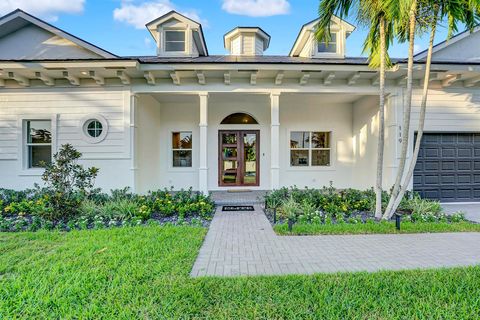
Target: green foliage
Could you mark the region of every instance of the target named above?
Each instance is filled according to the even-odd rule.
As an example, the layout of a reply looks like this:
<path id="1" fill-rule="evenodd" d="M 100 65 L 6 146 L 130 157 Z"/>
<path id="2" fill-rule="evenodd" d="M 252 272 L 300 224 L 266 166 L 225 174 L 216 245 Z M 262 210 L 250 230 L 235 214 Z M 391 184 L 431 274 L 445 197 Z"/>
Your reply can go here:
<path id="1" fill-rule="evenodd" d="M 98 173 L 98 169 L 93 167 L 86 169 L 76 162 L 81 158 L 81 154 L 69 144 L 61 145 L 59 152 L 54 155 L 54 161 L 50 164 L 45 164 L 45 170 L 42 176 L 42 180 L 44 181 L 45 187 L 42 191 L 44 193 L 48 208 L 42 215 L 45 218 L 50 220 L 63 219 L 68 219 L 78 214 L 78 209 L 88 193 L 90 192 L 94 185 L 94 180 Z"/>
<path id="2" fill-rule="evenodd" d="M 290 232 L 286 223 L 278 224 L 274 226 L 274 231 L 280 235 L 317 235 L 370 234 L 394 234 L 399 233 L 403 234 L 424 233 L 466 232 L 480 232 L 480 224 L 463 221 L 437 222 L 415 222 L 402 220 L 401 226 L 401 230 L 397 230 L 394 221 L 386 221 L 382 220 L 378 222 L 373 219 L 369 219 L 364 224 L 359 221 L 353 223 L 349 221 L 345 223 L 327 223 L 323 224 L 307 223 L 299 221 L 294 225 L 292 231 Z"/>
<path id="3" fill-rule="evenodd" d="M 432 222 L 442 220 L 444 219 L 443 209 L 442 208 L 440 202 L 421 198 L 417 195 L 412 198 L 407 200 L 405 205 L 406 209 L 410 211 L 412 220 L 413 221 Z"/>
<path id="4" fill-rule="evenodd" d="M 192 189 L 177 191 L 162 190 L 151 192 L 146 195 L 138 195 L 131 192 L 129 188 L 112 190 L 110 194 L 101 193 L 99 189 L 87 193 L 79 199 L 75 215 L 54 218 L 49 200 L 50 192 L 46 189 L 39 189 L 35 192 L 27 191 L 16 192 L 11 190 L 0 189 L 0 197 L 1 205 L 0 217 L 4 217 L 0 222 L 0 231 L 35 231 L 41 229 L 51 230 L 98 229 L 109 227 L 126 226 L 135 226 L 145 224 L 153 218 L 159 225 L 161 219 L 169 219 L 177 225 L 201 225 L 212 218 L 215 207 L 211 197 L 192 191 Z"/>
<path id="5" fill-rule="evenodd" d="M 296 187 L 283 188 L 269 192 L 265 198 L 266 203 L 282 203 L 278 210 L 279 224 L 283 223 L 286 218 L 305 224 L 362 224 L 374 222 L 375 192 L 371 189 L 363 191 L 354 189 L 338 190 L 331 185 L 320 189 L 300 189 Z M 443 212 L 441 204 L 437 201 L 420 198 L 418 194 L 407 192 L 399 207 L 399 211 L 403 216 L 403 221 L 420 222 L 443 222 L 447 223 L 465 221 L 464 215 L 447 215 Z M 388 192 L 383 192 L 382 201 L 384 208 L 388 202 Z"/>
<path id="6" fill-rule="evenodd" d="M 294 221 L 297 219 L 297 215 L 300 211 L 300 207 L 293 197 L 291 197 L 284 201 L 281 207 L 281 210 L 289 220 Z"/>

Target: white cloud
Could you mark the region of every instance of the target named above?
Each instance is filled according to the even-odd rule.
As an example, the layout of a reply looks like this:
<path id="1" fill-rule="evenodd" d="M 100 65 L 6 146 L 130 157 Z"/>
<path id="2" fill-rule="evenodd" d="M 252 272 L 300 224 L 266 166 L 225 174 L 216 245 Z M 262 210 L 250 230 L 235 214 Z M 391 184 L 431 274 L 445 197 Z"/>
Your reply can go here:
<path id="1" fill-rule="evenodd" d="M 145 24 L 159 17 L 172 10 L 175 10 L 184 15 L 196 21 L 204 23 L 200 18 L 198 14 L 195 10 L 184 11 L 180 10 L 169 0 L 158 0 L 149 2 L 145 2 L 137 4 L 133 1 L 127 1 L 123 0 L 121 6 L 122 7 L 114 9 L 113 15 L 115 20 L 129 24 L 138 29 L 141 29 L 145 28 Z"/>
<path id="2" fill-rule="evenodd" d="M 18 8 L 19 8 L 31 14 L 45 19 L 49 21 L 56 21 L 58 18 L 58 14 L 65 13 L 73 14 L 82 13 L 84 9 L 85 0 L 11 0 L 0 0 L 0 15 L 6 14 Z"/>
<path id="3" fill-rule="evenodd" d="M 223 0 L 222 9 L 232 14 L 242 15 L 254 17 L 263 17 L 288 14 L 290 11 L 290 3 L 286 0 Z"/>

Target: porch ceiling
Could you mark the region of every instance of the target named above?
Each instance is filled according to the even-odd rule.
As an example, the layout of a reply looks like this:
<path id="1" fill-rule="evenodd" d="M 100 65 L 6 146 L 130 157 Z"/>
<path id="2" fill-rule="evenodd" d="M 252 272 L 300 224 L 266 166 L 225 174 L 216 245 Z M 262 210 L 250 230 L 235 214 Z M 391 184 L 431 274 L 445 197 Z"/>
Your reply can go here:
<path id="1" fill-rule="evenodd" d="M 367 96 L 367 94 L 347 93 L 343 94 L 325 93 L 282 93 L 281 99 L 287 101 L 285 102 L 315 104 L 320 102 L 323 104 L 346 104 L 353 103 L 363 97 Z M 256 103 L 261 104 L 266 102 L 265 98 L 268 93 L 258 94 L 260 93 L 231 92 L 225 93 L 223 92 L 219 93 L 215 92 L 209 94 L 209 98 L 210 102 L 224 103 L 228 103 L 232 101 L 245 101 L 249 103 Z M 173 93 L 143 93 L 151 96 L 160 103 L 199 103 L 199 98 L 197 94 L 183 93 Z M 378 95 L 371 95 L 376 97 Z"/>

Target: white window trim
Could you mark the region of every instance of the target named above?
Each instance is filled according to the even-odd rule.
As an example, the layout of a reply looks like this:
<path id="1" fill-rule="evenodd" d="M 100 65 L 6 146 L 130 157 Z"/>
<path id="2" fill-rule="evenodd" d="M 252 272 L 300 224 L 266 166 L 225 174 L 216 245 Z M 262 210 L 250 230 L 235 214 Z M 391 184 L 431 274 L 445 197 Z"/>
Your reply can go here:
<path id="1" fill-rule="evenodd" d="M 287 158 L 286 160 L 288 164 L 287 167 L 287 171 L 336 171 L 336 142 L 334 133 L 334 129 L 322 128 L 324 129 L 312 128 L 291 128 L 287 130 Z M 291 150 L 295 150 L 290 147 L 290 138 L 292 132 L 330 132 L 330 166 L 311 166 L 311 150 L 326 150 L 329 148 L 300 148 L 300 150 L 309 150 L 309 166 L 292 166 L 291 161 Z"/>
<path id="2" fill-rule="evenodd" d="M 311 37 L 312 35 L 313 41 L 312 56 L 318 58 L 343 58 L 345 54 L 345 46 L 344 42 L 345 36 L 345 32 L 339 29 L 332 29 L 331 32 L 332 34 L 336 34 L 336 52 L 319 52 L 318 49 L 318 42 L 315 38 L 313 31 Z"/>
<path id="3" fill-rule="evenodd" d="M 99 114 L 89 114 L 82 118 L 82 119 L 79 124 L 80 132 L 82 139 L 87 142 L 91 144 L 97 144 L 105 140 L 106 137 L 108 133 L 109 127 L 108 122 L 105 117 Z M 93 120 L 98 120 L 102 125 L 102 133 L 97 137 L 92 137 L 88 134 L 87 129 L 88 123 Z"/>
<path id="4" fill-rule="evenodd" d="M 165 53 L 172 54 L 180 54 L 178 53 L 184 54 L 188 52 L 187 45 L 187 30 L 185 29 L 174 29 L 176 28 L 168 29 L 168 28 L 163 30 L 163 50 Z M 166 48 L 166 42 L 167 44 L 166 36 L 167 32 L 183 32 L 184 34 L 184 50 L 182 51 L 167 51 Z M 174 41 L 177 42 L 181 42 L 179 41 Z"/>
<path id="5" fill-rule="evenodd" d="M 44 168 L 28 168 L 28 161 L 27 138 L 27 132 L 26 121 L 39 120 L 51 120 L 51 132 L 52 140 L 51 144 L 52 160 L 54 155 L 57 151 L 57 134 L 58 114 L 23 114 L 17 116 L 17 136 L 19 155 L 20 155 L 18 163 L 19 163 L 19 176 L 41 176 L 44 172 Z"/>
<path id="6" fill-rule="evenodd" d="M 195 151 L 195 131 L 192 129 L 180 129 L 176 130 L 170 130 L 169 133 L 169 145 L 168 143 L 169 151 L 169 161 L 168 168 L 170 172 L 195 172 L 198 170 L 195 170 L 196 165 L 195 156 L 194 149 Z M 191 132 L 192 136 L 192 148 L 190 149 L 174 149 L 173 146 L 173 141 L 172 137 L 174 132 Z M 192 165 L 189 167 L 177 167 L 173 166 L 173 151 L 180 151 L 183 150 L 190 150 L 192 153 Z"/>

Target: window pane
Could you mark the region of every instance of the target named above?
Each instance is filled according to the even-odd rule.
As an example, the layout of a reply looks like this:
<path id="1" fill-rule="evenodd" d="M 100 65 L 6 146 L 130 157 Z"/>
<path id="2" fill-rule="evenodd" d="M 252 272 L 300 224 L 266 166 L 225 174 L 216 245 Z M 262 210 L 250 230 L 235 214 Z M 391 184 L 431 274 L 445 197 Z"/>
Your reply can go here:
<path id="1" fill-rule="evenodd" d="M 185 51 L 185 43 L 183 42 L 166 42 L 165 50 L 169 52 L 181 52 Z"/>
<path id="2" fill-rule="evenodd" d="M 173 149 L 192 149 L 192 132 L 173 132 L 172 135 L 172 143 Z"/>
<path id="3" fill-rule="evenodd" d="M 235 113 L 228 116 L 222 120 L 221 124 L 258 124 L 258 122 L 251 116 L 247 114 L 243 113 Z"/>
<path id="4" fill-rule="evenodd" d="M 309 140 L 309 132 L 291 132 L 290 137 L 290 146 L 292 149 L 299 148 L 309 148 L 310 145 Z"/>
<path id="5" fill-rule="evenodd" d="M 181 42 L 185 41 L 185 32 L 183 31 L 165 31 L 166 41 L 181 41 Z"/>
<path id="6" fill-rule="evenodd" d="M 257 138 L 257 134 L 253 133 L 244 133 L 244 175 L 243 179 L 245 184 L 255 184 L 257 181 L 257 166 L 256 168 L 257 160 L 256 148 Z"/>
<path id="7" fill-rule="evenodd" d="M 173 167 L 192 167 L 192 151 L 186 150 L 182 150 L 178 151 L 173 151 Z"/>
<path id="8" fill-rule="evenodd" d="M 28 135 L 27 139 L 28 143 L 51 143 L 51 121 L 47 120 L 33 120 L 27 122 L 27 135 Z"/>
<path id="9" fill-rule="evenodd" d="M 237 180 L 238 176 L 238 163 L 237 161 L 225 160 L 227 161 L 223 161 L 223 166 L 222 179 L 223 183 L 228 184 L 235 184 Z"/>
<path id="10" fill-rule="evenodd" d="M 291 166 L 307 166 L 309 165 L 309 161 L 308 159 L 309 155 L 309 151 L 307 150 L 291 150 Z"/>
<path id="11" fill-rule="evenodd" d="M 28 146 L 28 167 L 31 168 L 39 168 L 44 167 L 41 162 L 45 162 L 45 164 L 50 164 L 51 162 L 51 146 Z"/>
<path id="12" fill-rule="evenodd" d="M 227 144 L 237 144 L 237 135 L 234 133 L 227 133 L 222 135 L 222 143 Z"/>
<path id="13" fill-rule="evenodd" d="M 237 158 L 237 148 L 235 147 L 224 147 L 223 149 L 223 153 L 224 159 L 235 158 Z"/>
<path id="14" fill-rule="evenodd" d="M 90 122 L 87 127 L 87 133 L 92 137 L 96 138 L 100 136 L 103 130 L 103 126 L 102 125 L 99 121 L 94 120 Z"/>
<path id="15" fill-rule="evenodd" d="M 330 150 L 312 150 L 312 166 L 330 166 Z"/>
<path id="16" fill-rule="evenodd" d="M 330 132 L 312 132 L 312 148 L 330 148 Z"/>
<path id="17" fill-rule="evenodd" d="M 318 52 L 322 52 L 335 53 L 336 51 L 336 44 L 331 42 L 330 41 L 328 46 L 323 42 L 322 42 L 318 44 Z"/>

